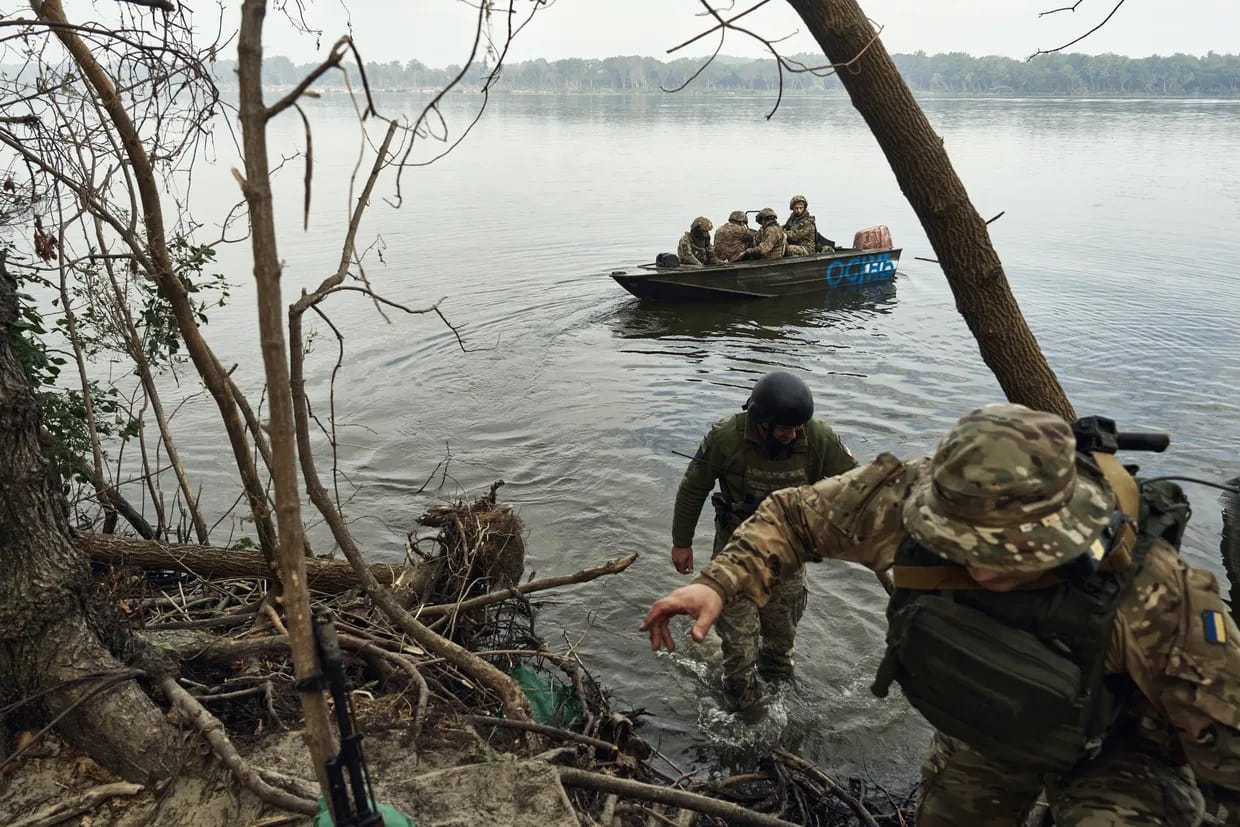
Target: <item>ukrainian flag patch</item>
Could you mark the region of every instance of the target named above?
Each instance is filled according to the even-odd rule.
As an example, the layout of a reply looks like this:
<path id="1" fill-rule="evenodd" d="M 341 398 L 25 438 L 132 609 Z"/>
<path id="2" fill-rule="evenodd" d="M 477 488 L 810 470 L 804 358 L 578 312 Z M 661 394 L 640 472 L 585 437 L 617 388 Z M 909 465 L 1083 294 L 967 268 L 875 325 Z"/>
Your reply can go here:
<path id="1" fill-rule="evenodd" d="M 1207 610 L 1202 613 L 1203 620 L 1204 636 L 1207 641 L 1213 643 L 1222 644 L 1226 644 L 1226 633 L 1225 620 L 1222 613 L 1214 610 Z"/>

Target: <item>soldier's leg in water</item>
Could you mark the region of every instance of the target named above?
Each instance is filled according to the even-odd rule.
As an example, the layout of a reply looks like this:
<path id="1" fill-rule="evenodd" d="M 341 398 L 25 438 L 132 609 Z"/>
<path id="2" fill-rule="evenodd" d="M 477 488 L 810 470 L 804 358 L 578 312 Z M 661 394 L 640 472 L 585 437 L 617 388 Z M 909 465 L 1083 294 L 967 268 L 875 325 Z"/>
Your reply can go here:
<path id="1" fill-rule="evenodd" d="M 725 696 L 730 706 L 741 709 L 758 701 L 758 692 L 754 672 L 759 636 L 759 620 L 757 607 L 749 599 L 741 598 L 731 602 L 714 625 L 721 637 L 723 682 Z"/>
<path id="2" fill-rule="evenodd" d="M 1118 737 L 1110 741 L 1098 757 L 1069 775 L 1047 779 L 1047 795 L 1056 824 L 1084 827 L 1119 827 L 1123 825 L 1168 825 L 1172 827 L 1194 827 L 1202 822 L 1204 802 L 1191 769 L 1186 766 L 1176 766 L 1158 755 L 1152 746 L 1135 737 Z"/>
<path id="3" fill-rule="evenodd" d="M 803 569 L 776 587 L 769 601 L 759 612 L 761 638 L 757 658 L 758 673 L 768 680 L 789 679 L 793 676 L 793 652 L 797 624 L 804 612 L 807 594 Z"/>
<path id="4" fill-rule="evenodd" d="M 987 827 L 991 825 L 1009 827 L 1023 823 L 1024 817 L 1036 802 L 1043 785 L 1043 778 L 1037 773 L 1016 771 L 1009 767 L 991 762 L 961 742 L 936 732 L 923 765 L 916 817 L 917 827 Z"/>
<path id="5" fill-rule="evenodd" d="M 740 709 L 753 705 L 758 699 L 757 685 L 754 675 L 759 635 L 759 623 L 757 607 L 747 599 L 741 598 L 734 601 L 725 608 L 714 627 L 721 638 L 723 685 L 725 699 L 730 707 Z M 732 528 L 716 521 L 716 532 L 712 558 L 718 554 L 731 536 Z"/>

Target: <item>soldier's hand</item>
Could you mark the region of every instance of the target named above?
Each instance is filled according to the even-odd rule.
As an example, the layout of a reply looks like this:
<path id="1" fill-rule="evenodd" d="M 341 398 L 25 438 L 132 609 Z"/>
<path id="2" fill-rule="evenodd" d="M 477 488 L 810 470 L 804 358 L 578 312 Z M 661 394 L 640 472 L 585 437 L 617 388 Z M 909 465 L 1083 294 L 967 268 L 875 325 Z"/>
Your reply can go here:
<path id="1" fill-rule="evenodd" d="M 671 550 L 671 559 L 677 571 L 683 574 L 688 574 L 694 572 L 693 561 L 693 554 L 692 547 L 685 547 L 673 546 Z"/>
<path id="2" fill-rule="evenodd" d="M 652 650 L 657 651 L 661 646 L 671 652 L 675 651 L 675 644 L 668 625 L 670 618 L 685 613 L 696 620 L 690 634 L 695 642 L 701 643 L 723 610 L 723 601 L 719 594 L 707 585 L 695 583 L 680 588 L 657 600 L 652 606 L 639 629 L 649 633 Z"/>

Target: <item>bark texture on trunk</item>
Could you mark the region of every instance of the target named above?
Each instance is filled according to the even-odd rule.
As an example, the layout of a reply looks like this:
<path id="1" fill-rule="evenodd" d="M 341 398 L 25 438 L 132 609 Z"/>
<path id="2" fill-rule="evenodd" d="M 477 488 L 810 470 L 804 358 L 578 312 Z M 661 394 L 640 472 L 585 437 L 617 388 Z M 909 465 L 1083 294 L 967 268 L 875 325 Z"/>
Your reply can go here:
<path id="1" fill-rule="evenodd" d="M 993 246 L 984 219 L 978 214 L 950 161 L 943 140 L 934 131 L 856 0 L 788 0 L 834 64 L 857 61 L 839 71 L 840 80 L 880 145 L 903 192 L 921 222 L 956 299 L 956 305 L 976 339 L 982 356 L 1010 401 L 1059 414 L 1069 420 L 1076 418 L 1073 408 L 1022 315 Z"/>
<path id="2" fill-rule="evenodd" d="M 89 624 L 90 581 L 86 558 L 71 541 L 66 503 L 39 441 L 40 411 L 12 347 L 17 319 L 16 283 L 10 278 L 0 254 L 0 457 L 0 549 L 0 692 L 9 702 L 93 673 L 116 670 L 122 666 L 107 650 Z M 177 767 L 175 732 L 147 696 L 131 679 L 104 691 L 73 709 L 58 725 L 59 731 L 75 745 L 123 778 L 141 783 L 171 775 Z M 32 727 L 39 718 L 57 715 L 99 687 L 99 680 L 86 680 L 65 686 L 15 714 L 28 716 Z"/>
<path id="3" fill-rule="evenodd" d="M 144 540 L 93 532 L 79 534 L 77 543 L 91 558 L 119 565 L 130 565 L 146 569 L 181 571 L 194 574 L 205 579 L 241 577 L 270 579 L 271 573 L 262 552 L 217 547 L 166 543 L 154 540 Z M 313 591 L 336 594 L 361 584 L 349 562 L 312 557 L 306 559 L 306 582 Z M 390 586 L 402 574 L 403 566 L 372 563 L 369 567 L 376 581 Z M 430 563 L 418 563 L 415 569 L 434 569 Z M 409 574 L 410 578 L 419 579 L 416 571 Z"/>

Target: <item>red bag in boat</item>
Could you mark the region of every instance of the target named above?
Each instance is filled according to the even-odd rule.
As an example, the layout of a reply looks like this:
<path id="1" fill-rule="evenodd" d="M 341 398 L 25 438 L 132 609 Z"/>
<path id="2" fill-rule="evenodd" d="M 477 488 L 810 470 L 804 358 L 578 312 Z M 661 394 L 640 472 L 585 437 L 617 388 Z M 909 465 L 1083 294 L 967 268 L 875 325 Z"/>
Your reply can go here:
<path id="1" fill-rule="evenodd" d="M 855 234 L 852 247 L 856 249 L 889 249 L 893 247 L 891 235 L 887 225 L 877 225 L 858 230 Z"/>

